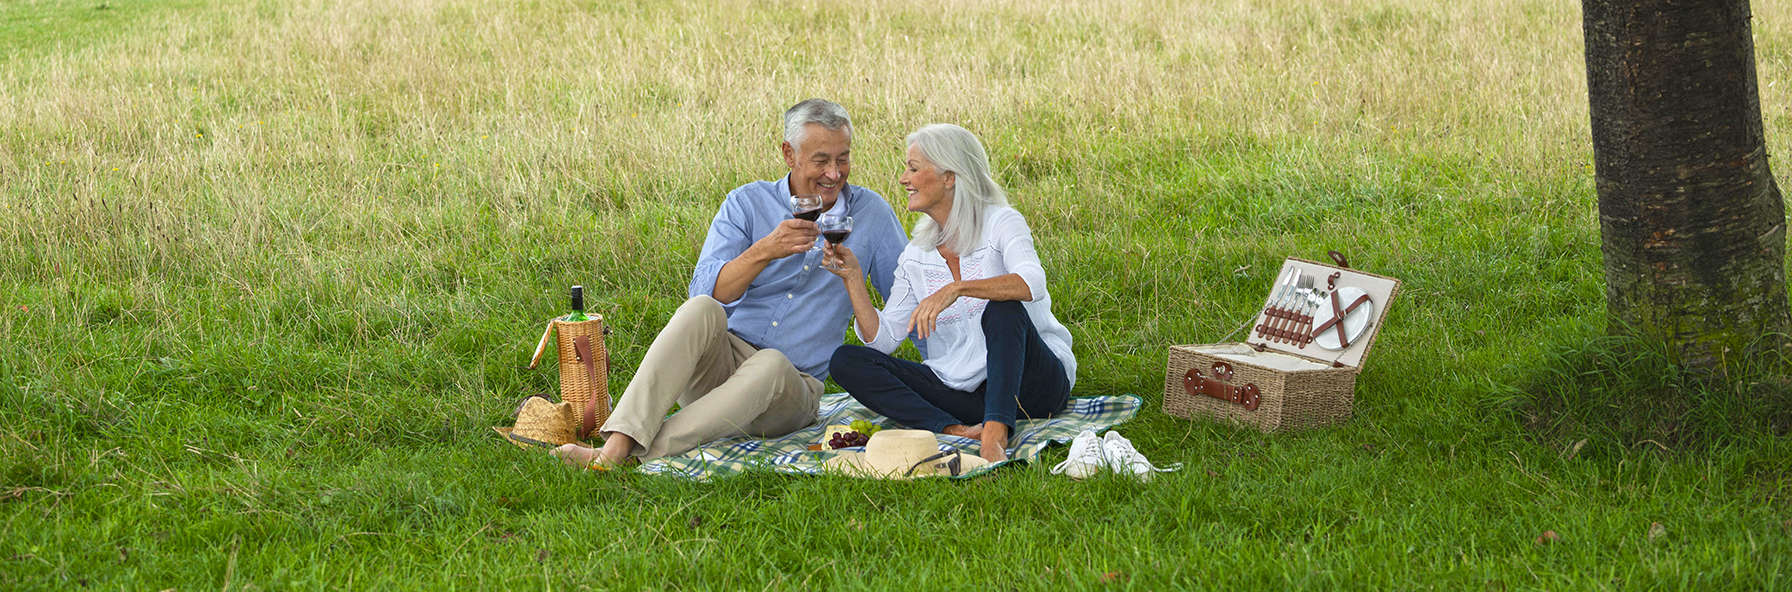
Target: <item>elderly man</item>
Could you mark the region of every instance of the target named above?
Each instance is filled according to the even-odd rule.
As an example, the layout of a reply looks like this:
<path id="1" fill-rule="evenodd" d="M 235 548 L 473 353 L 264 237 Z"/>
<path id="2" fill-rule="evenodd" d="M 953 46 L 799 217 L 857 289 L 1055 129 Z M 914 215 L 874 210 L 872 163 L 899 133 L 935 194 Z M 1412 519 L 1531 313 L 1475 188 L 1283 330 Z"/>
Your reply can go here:
<path id="1" fill-rule="evenodd" d="M 820 195 L 825 213 L 852 216 L 855 228 L 845 242 L 858 255 L 868 278 L 880 294 L 887 294 L 906 237 L 890 205 L 874 191 L 848 184 L 852 128 L 846 109 L 831 101 L 810 98 L 785 112 L 782 154 L 790 172 L 781 180 L 752 182 L 731 191 L 713 219 L 689 286 L 689 296 L 649 347 L 638 371 L 599 433 L 605 441 L 601 450 L 568 443 L 554 452 L 571 463 L 613 467 L 632 458 L 646 460 L 682 453 L 715 439 L 745 434 L 759 437 L 783 435 L 814 423 L 831 354 L 842 343 L 852 304 L 836 276 L 821 268 L 823 251 L 813 249 L 820 233 L 814 221 L 793 218 L 793 195 Z M 665 415 L 675 401 L 682 407 L 676 414 Z"/>

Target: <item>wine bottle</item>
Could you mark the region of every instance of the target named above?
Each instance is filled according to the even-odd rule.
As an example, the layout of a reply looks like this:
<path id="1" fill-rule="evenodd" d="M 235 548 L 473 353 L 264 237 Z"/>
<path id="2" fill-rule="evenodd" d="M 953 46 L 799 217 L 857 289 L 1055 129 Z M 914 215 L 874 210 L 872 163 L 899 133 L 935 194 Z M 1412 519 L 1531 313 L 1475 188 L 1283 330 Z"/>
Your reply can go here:
<path id="1" fill-rule="evenodd" d="M 571 287 L 571 306 L 573 310 L 570 314 L 566 315 L 563 320 L 569 322 L 578 322 L 590 320 L 584 312 L 584 307 L 583 290 L 582 285 L 575 285 Z"/>

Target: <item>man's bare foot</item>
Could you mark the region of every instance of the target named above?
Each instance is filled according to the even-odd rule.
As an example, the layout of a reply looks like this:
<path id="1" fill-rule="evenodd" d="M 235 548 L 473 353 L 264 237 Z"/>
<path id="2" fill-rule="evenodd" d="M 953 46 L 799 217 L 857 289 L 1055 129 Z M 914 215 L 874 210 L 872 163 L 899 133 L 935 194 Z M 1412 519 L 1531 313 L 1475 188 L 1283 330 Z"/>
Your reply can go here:
<path id="1" fill-rule="evenodd" d="M 626 456 L 621 460 L 612 459 L 602 450 L 584 446 L 576 443 L 570 443 L 559 446 L 550 453 L 569 466 L 592 468 L 611 468 L 623 466 Z"/>
<path id="2" fill-rule="evenodd" d="M 570 466 L 588 466 L 600 456 L 597 449 L 584 446 L 574 443 L 567 443 L 554 449 L 551 454 Z"/>
<path id="3" fill-rule="evenodd" d="M 975 440 L 980 439 L 984 428 L 980 425 L 976 426 L 956 425 L 957 424 L 942 428 L 942 433 L 955 436 L 963 437 Z"/>

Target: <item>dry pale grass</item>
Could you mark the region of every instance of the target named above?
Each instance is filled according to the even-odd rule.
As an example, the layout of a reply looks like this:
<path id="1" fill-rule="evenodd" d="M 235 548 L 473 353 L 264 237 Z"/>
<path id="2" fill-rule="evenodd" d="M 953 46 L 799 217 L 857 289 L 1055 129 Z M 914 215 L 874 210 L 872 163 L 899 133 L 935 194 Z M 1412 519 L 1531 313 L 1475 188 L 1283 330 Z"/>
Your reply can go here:
<path id="1" fill-rule="evenodd" d="M 1571 176 L 1589 162 L 1579 13 L 1573 3 L 1411 0 L 1166 2 L 697 2 L 631 3 L 325 2 L 312 0 L 149 15 L 115 41 L 26 57 L 1 66 L 0 161 L 7 177 L 6 214 L 20 222 L 0 232 L 15 251 L 47 246 L 86 256 L 33 254 L 32 259 L 80 265 L 104 260 L 99 246 L 146 261 L 161 257 L 209 260 L 218 268 L 269 242 L 304 256 L 340 243 L 436 248 L 486 207 L 517 228 L 583 211 L 636 211 L 628 217 L 600 216 L 602 241 L 628 241 L 640 216 L 701 221 L 727 187 L 778 174 L 776 114 L 807 95 L 837 98 L 854 110 L 859 126 L 858 182 L 890 193 L 902 134 L 929 121 L 955 121 L 983 133 L 999 161 L 1043 209 L 1068 215 L 1138 186 L 1149 171 L 1102 170 L 1104 153 L 1198 151 L 1231 137 L 1280 147 L 1292 168 L 1320 175 L 1374 174 L 1375 160 L 1411 154 L 1460 161 L 1493 178 Z M 1773 152 L 1782 154 L 1788 125 L 1786 3 L 1757 3 L 1760 74 Z"/>

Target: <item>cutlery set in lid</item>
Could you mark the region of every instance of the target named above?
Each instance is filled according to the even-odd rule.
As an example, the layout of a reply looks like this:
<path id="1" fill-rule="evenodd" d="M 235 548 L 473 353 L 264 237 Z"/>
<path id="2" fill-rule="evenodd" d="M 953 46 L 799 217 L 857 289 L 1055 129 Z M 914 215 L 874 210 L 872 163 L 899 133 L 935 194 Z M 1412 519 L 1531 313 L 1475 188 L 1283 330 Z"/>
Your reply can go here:
<path id="1" fill-rule="evenodd" d="M 1255 326 L 1255 335 L 1262 340 L 1292 345 L 1302 350 L 1310 343 L 1327 350 L 1339 351 L 1348 348 L 1364 334 L 1375 314 L 1374 298 L 1361 288 L 1353 286 L 1339 287 L 1338 282 L 1343 276 L 1344 271 L 1332 271 L 1320 280 L 1309 270 L 1290 265 L 1285 269 L 1260 317 L 1264 320 Z"/>

